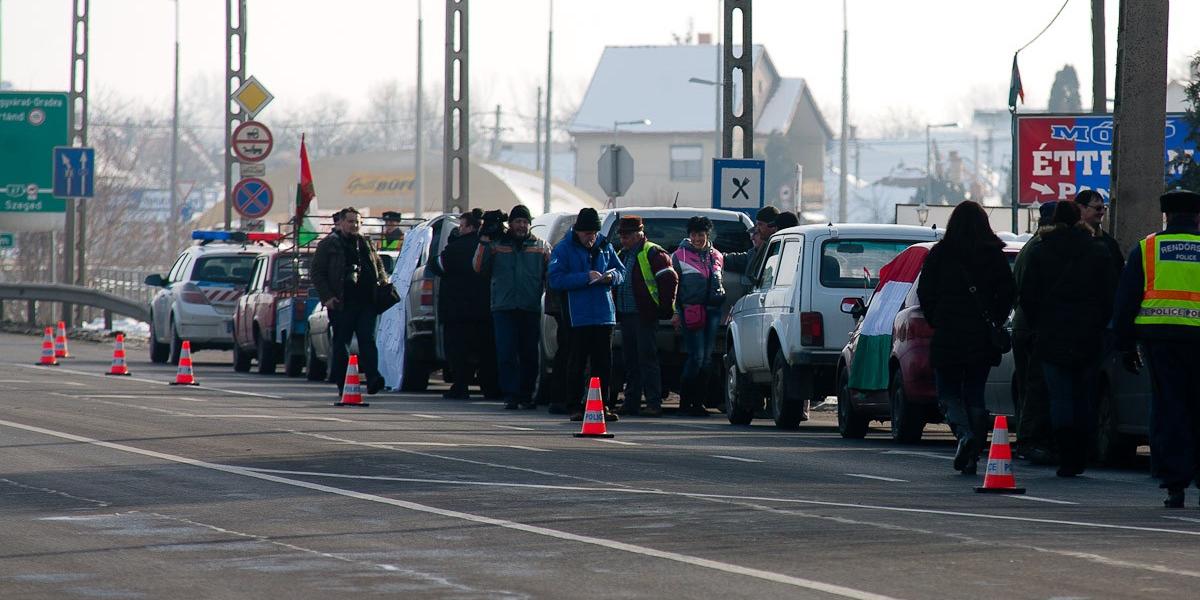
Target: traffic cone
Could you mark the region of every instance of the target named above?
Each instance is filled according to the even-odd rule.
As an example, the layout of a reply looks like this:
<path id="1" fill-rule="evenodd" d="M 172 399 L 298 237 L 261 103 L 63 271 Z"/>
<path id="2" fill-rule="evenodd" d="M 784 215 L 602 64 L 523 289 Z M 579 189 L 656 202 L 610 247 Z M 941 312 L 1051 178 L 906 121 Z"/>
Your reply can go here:
<path id="1" fill-rule="evenodd" d="M 333 405 L 337 406 L 366 407 L 370 404 L 362 401 L 362 394 L 358 364 L 358 359 L 356 354 L 351 354 L 349 358 L 348 364 L 343 386 L 343 392 L 340 401 Z"/>
<path id="2" fill-rule="evenodd" d="M 54 338 L 52 327 L 45 327 L 42 345 L 41 356 L 39 362 L 34 364 L 41 366 L 59 366 L 55 355 Z"/>
<path id="3" fill-rule="evenodd" d="M 976 487 L 975 492 L 986 493 L 1025 494 L 1025 488 L 1016 487 L 1013 470 L 1011 449 L 1008 438 L 1007 418 L 999 414 L 995 419 L 992 436 L 992 440 L 984 482 L 982 487 Z"/>
<path id="4" fill-rule="evenodd" d="M 68 348 L 64 321 L 58 321 L 57 326 L 57 333 L 54 342 L 55 358 L 70 358 Z"/>
<path id="5" fill-rule="evenodd" d="M 590 381 L 581 431 L 573 435 L 576 437 L 603 438 L 613 438 L 614 435 L 606 432 L 605 412 L 600 387 L 600 378 L 592 377 Z"/>
<path id="6" fill-rule="evenodd" d="M 182 343 L 181 353 L 178 365 L 176 380 L 169 385 L 184 385 L 197 386 L 199 385 L 194 376 L 190 347 L 190 342 L 185 339 Z"/>
<path id="7" fill-rule="evenodd" d="M 129 376 L 131 373 L 126 363 L 126 356 L 124 346 L 124 337 L 123 333 L 117 333 L 114 347 L 111 367 L 109 372 L 104 375 L 110 375 Z"/>

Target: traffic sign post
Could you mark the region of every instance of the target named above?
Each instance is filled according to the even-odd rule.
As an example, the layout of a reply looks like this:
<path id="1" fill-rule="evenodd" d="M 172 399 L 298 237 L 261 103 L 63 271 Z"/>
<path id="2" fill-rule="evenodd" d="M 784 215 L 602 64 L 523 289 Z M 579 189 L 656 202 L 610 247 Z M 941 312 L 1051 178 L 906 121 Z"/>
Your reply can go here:
<path id="1" fill-rule="evenodd" d="M 622 196 L 628 191 L 634 179 L 634 161 L 632 156 L 623 146 L 612 144 L 605 148 L 598 161 L 598 182 L 600 186 L 610 199 L 610 204 L 615 204 L 615 198 Z"/>
<path id="2" fill-rule="evenodd" d="M 232 100 L 238 104 L 247 114 L 251 120 L 260 112 L 273 100 L 273 96 L 254 76 L 250 76 L 232 95 Z"/>
<path id="3" fill-rule="evenodd" d="M 93 148 L 61 146 L 53 149 L 53 196 L 63 199 L 72 198 L 93 198 L 94 191 L 95 153 Z"/>
<path id="4" fill-rule="evenodd" d="M 265 216 L 273 205 L 273 193 L 267 182 L 261 179 L 252 177 L 241 180 L 234 187 L 232 191 L 233 207 L 244 219 L 259 219 Z"/>
<path id="5" fill-rule="evenodd" d="M 52 194 L 54 172 L 51 161 L 54 148 L 68 144 L 69 134 L 68 93 L 42 92 L 6 92 L 0 92 L 0 158 L 0 212 L 44 213 L 66 211 L 66 203 Z"/>
<path id="6" fill-rule="evenodd" d="M 235 154 L 241 163 L 258 163 L 269 156 L 273 147 L 273 136 L 270 130 L 262 123 L 255 121 L 247 121 L 238 126 L 233 133 L 231 143 Z"/>
<path id="7" fill-rule="evenodd" d="M 713 208 L 739 211 L 745 213 L 753 219 L 757 211 L 764 206 L 764 191 L 765 161 L 757 159 L 713 159 L 713 183 L 712 204 Z"/>

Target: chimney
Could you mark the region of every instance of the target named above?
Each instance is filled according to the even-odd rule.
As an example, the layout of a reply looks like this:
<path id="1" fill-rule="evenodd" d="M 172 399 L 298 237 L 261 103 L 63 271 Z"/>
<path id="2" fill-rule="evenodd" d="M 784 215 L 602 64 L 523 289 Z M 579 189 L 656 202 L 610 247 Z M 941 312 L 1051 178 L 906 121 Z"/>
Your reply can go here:
<path id="1" fill-rule="evenodd" d="M 708 45 L 712 44 L 712 33 L 697 33 L 697 45 Z"/>

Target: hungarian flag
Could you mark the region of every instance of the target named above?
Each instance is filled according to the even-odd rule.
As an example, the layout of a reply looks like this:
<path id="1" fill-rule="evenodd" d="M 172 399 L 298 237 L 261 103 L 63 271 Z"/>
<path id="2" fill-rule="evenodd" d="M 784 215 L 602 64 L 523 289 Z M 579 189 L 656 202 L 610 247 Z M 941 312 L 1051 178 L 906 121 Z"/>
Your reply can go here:
<path id="1" fill-rule="evenodd" d="M 296 211 L 294 221 L 298 229 L 297 238 L 298 245 L 305 245 L 317 238 L 317 225 L 312 219 L 307 217 L 308 210 L 315 197 L 315 191 L 307 153 L 304 135 L 303 134 L 300 149 L 300 179 L 297 187 L 296 204 Z"/>
<path id="2" fill-rule="evenodd" d="M 858 390 L 871 391 L 888 389 L 890 376 L 889 368 L 892 346 L 893 325 L 903 302 L 920 272 L 931 245 L 922 244 L 910 247 L 902 252 L 880 270 L 880 279 L 862 323 L 851 363 L 848 388 Z"/>
<path id="3" fill-rule="evenodd" d="M 1015 110 L 1019 98 L 1022 104 L 1025 102 L 1023 89 L 1017 61 L 1017 54 L 1014 54 L 1011 73 L 1009 94 L 1008 103 L 1010 110 Z"/>

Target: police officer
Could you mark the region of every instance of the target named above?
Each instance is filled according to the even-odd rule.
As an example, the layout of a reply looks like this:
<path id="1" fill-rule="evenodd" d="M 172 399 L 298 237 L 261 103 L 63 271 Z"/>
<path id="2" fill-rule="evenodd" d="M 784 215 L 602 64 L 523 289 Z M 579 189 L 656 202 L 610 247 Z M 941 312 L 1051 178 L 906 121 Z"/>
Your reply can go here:
<path id="1" fill-rule="evenodd" d="M 402 215 L 394 211 L 386 211 L 381 215 L 384 221 L 384 225 L 380 242 L 380 250 L 395 251 L 399 252 L 402 247 L 405 235 L 400 226 Z"/>
<path id="2" fill-rule="evenodd" d="M 1167 228 L 1145 238 L 1132 250 L 1122 274 L 1117 294 L 1113 325 L 1125 367 L 1136 374 L 1142 365 L 1133 343 L 1139 342 L 1150 368 L 1153 392 L 1151 410 L 1150 435 L 1153 474 L 1169 492 L 1163 504 L 1169 508 L 1182 508 L 1185 499 L 1184 491 L 1198 476 L 1200 465 L 1200 371 L 1195 366 L 1200 363 L 1200 193 L 1176 189 L 1161 196 L 1160 205 L 1167 218 Z"/>

